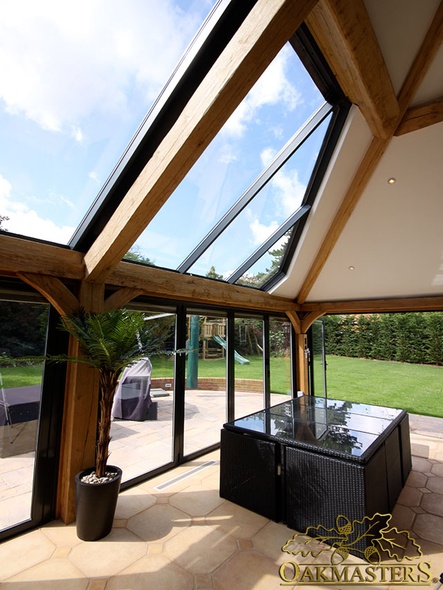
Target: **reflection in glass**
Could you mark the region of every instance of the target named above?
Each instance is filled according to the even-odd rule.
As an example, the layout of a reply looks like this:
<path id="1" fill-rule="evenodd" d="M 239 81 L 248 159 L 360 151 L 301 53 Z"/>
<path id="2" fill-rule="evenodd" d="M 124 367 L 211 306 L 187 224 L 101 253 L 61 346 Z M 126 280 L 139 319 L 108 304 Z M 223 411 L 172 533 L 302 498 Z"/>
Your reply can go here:
<path id="1" fill-rule="evenodd" d="M 4 360 L 0 367 L 0 495 L 2 506 L 0 521 L 0 530 L 27 520 L 31 517 L 31 507 L 33 487 L 35 454 L 40 414 L 43 363 L 18 364 Z M 0 301 L 0 323 L 2 327 L 0 349 L 0 356 L 11 359 L 34 355 L 44 355 L 46 346 L 46 333 L 49 305 Z"/>
<path id="2" fill-rule="evenodd" d="M 401 410 L 389 408 L 381 408 L 383 417 L 379 416 L 370 416 L 368 409 L 352 402 L 343 402 L 316 397 L 305 396 L 282 403 L 278 405 L 235 420 L 230 424 L 244 431 L 251 431 L 286 442 L 296 441 L 298 445 L 315 450 L 323 449 L 338 456 L 345 455 L 363 458 L 372 452 L 371 446 L 381 434 L 388 431 L 394 420 L 399 420 L 405 412 Z"/>

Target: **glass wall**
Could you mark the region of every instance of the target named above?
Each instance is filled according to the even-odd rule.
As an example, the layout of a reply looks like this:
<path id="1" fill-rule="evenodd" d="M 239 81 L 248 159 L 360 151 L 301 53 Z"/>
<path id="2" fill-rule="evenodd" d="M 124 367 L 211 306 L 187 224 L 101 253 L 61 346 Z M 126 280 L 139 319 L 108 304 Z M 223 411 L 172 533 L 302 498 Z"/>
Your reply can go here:
<path id="1" fill-rule="evenodd" d="M 311 327 L 310 360 L 311 369 L 310 374 L 310 393 L 317 396 L 323 397 L 327 397 L 326 366 L 326 357 L 324 331 L 324 319 L 322 318 L 315 321 Z"/>
<path id="2" fill-rule="evenodd" d="M 144 309 L 147 332 L 147 337 L 152 340 L 152 354 L 130 367 L 122 375 L 115 397 L 113 409 L 113 421 L 111 431 L 110 462 L 119 466 L 123 471 L 122 481 L 128 481 L 167 464 L 173 461 L 173 428 L 175 336 L 176 315 L 175 309 Z"/>
<path id="3" fill-rule="evenodd" d="M 165 470 L 191 456 L 219 443 L 222 426 L 228 419 L 228 407 L 231 417 L 239 417 L 261 409 L 268 403 L 277 404 L 291 396 L 291 328 L 284 318 L 237 312 L 137 302 L 130 306 L 145 316 L 146 335 L 152 343 L 152 352 L 122 374 L 114 402 L 110 449 L 110 462 L 122 467 L 124 483 L 142 478 L 156 470 Z M 57 473 L 57 451 L 59 432 L 55 424 L 61 424 L 61 405 L 65 381 L 63 373 L 53 374 L 66 368 L 59 364 L 47 364 L 43 374 L 43 364 L 10 361 L 25 356 L 59 353 L 66 344 L 57 339 L 66 335 L 55 329 L 59 321 L 46 304 L 1 301 L 0 306 L 2 333 L 0 353 L 0 373 L 2 385 L 0 399 L 0 531 L 6 534 L 10 526 L 29 527 L 51 517 L 53 494 L 48 497 L 45 515 L 33 505 L 33 484 L 36 491 L 41 480 L 39 457 L 43 456 L 45 440 L 51 438 L 53 463 L 52 472 Z M 50 339 L 46 342 L 48 320 Z"/>
<path id="4" fill-rule="evenodd" d="M 292 396 L 291 346 L 291 325 L 289 321 L 281 318 L 271 317 L 269 323 L 269 355 L 270 377 L 270 401 L 271 405 L 275 405 L 284 401 Z"/>
<path id="5" fill-rule="evenodd" d="M 0 531 L 30 519 L 31 515 L 35 462 L 40 415 L 43 371 L 43 363 L 13 360 L 26 356 L 45 355 L 49 305 L 11 301 L 0 301 L 0 319 L 1 331 L 0 354 L 0 500 L 1 504 L 0 519 Z"/>
<path id="6" fill-rule="evenodd" d="M 234 322 L 234 341 L 235 349 L 234 354 L 235 390 L 235 418 L 241 417 L 261 409 L 265 406 L 264 363 L 263 351 L 264 347 L 264 325 L 263 318 L 259 316 L 236 315 Z"/>
<path id="7" fill-rule="evenodd" d="M 190 312 L 186 315 L 187 331 L 187 338 L 185 402 L 184 443 L 184 456 L 218 443 L 220 439 L 220 430 L 227 419 L 226 366 L 226 314 L 206 315 L 201 312 Z"/>

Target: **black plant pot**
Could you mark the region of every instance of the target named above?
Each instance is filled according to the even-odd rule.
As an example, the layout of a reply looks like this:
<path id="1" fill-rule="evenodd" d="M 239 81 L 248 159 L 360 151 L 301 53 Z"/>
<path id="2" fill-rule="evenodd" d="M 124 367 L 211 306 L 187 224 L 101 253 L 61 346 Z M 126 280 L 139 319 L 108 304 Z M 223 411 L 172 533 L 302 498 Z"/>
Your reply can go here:
<path id="1" fill-rule="evenodd" d="M 77 536 L 84 541 L 94 541 L 102 538 L 109 534 L 112 528 L 122 475 L 122 470 L 115 466 L 108 465 L 106 470 L 117 474 L 115 478 L 107 482 L 96 484 L 85 483 L 81 481 L 82 477 L 91 473 L 96 468 L 88 468 L 78 473 L 75 477 L 76 505 L 76 522 Z"/>

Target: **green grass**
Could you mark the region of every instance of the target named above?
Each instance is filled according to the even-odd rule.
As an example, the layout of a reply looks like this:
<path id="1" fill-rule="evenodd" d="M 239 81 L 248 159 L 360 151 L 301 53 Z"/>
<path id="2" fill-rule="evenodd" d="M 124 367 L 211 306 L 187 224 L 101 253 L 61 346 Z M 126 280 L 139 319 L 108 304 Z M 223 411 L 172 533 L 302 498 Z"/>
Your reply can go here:
<path id="1" fill-rule="evenodd" d="M 271 387 L 273 393 L 281 393 L 286 394 L 289 388 L 290 372 L 289 358 L 276 357 L 278 358 L 271 358 Z M 263 379 L 263 360 L 261 356 L 256 356 L 247 358 L 251 363 L 243 365 L 235 362 L 235 377 L 239 379 Z M 222 378 L 226 377 L 226 360 L 221 358 L 213 360 L 199 361 L 198 368 L 198 373 L 199 377 L 211 377 Z M 153 356 L 151 360 L 153 367 L 152 377 L 172 377 L 174 365 L 163 357 L 157 357 Z"/>
<path id="2" fill-rule="evenodd" d="M 443 367 L 349 358 L 345 357 L 327 356 L 328 367 L 327 374 L 328 396 L 332 398 L 406 409 L 409 413 L 434 416 L 443 418 Z M 39 384 L 41 380 L 42 368 L 40 364 L 35 366 L 11 367 L 0 369 L 5 388 Z M 288 378 L 288 359 L 280 358 L 271 358 L 271 383 L 273 392 L 286 393 Z M 236 378 L 263 379 L 262 357 L 251 357 L 249 365 L 235 364 Z M 225 377 L 225 359 L 199 361 L 199 377 Z M 153 376 L 162 377 L 173 377 L 174 363 L 170 360 L 159 357 L 152 357 Z"/>
<path id="3" fill-rule="evenodd" d="M 332 356 L 327 356 L 327 378 L 328 396 L 332 398 L 392 407 L 404 409 L 411 413 L 439 417 L 443 418 L 443 367 L 438 366 L 422 365 Z"/>
<path id="4" fill-rule="evenodd" d="M 11 388 L 32 385 L 36 385 L 41 383 L 43 366 L 41 364 L 37 365 L 29 365 L 17 367 L 8 367 L 0 368 L 0 372 L 2 376 L 3 384 L 4 388 Z"/>

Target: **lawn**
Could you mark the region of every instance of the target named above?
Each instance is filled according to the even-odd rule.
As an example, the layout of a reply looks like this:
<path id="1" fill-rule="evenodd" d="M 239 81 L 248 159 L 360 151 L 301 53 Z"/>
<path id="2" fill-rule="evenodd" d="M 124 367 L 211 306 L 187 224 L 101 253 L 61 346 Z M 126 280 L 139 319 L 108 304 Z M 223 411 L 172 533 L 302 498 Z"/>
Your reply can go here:
<path id="1" fill-rule="evenodd" d="M 327 375 L 328 397 L 333 398 L 406 409 L 409 413 L 434 416 L 443 418 L 443 367 L 332 356 L 327 357 Z M 32 366 L 1 368 L 5 388 L 37 384 L 41 382 L 42 365 Z M 271 358 L 271 384 L 273 392 L 286 393 L 288 380 L 289 360 L 284 358 Z M 261 357 L 252 357 L 248 365 L 235 364 L 235 378 L 262 379 L 263 371 L 263 362 Z M 198 367 L 200 377 L 225 377 L 225 359 L 200 361 Z M 174 363 L 161 357 L 153 357 L 153 377 L 173 377 Z"/>
<path id="2" fill-rule="evenodd" d="M 29 365 L 17 367 L 4 367 L 0 368 L 0 373 L 2 376 L 3 384 L 4 388 L 11 388 L 32 385 L 36 385 L 41 383 L 43 367 L 42 363 L 37 365 Z"/>
<path id="3" fill-rule="evenodd" d="M 405 409 L 411 413 L 439 417 L 443 418 L 443 367 L 439 366 L 422 365 L 332 356 L 327 356 L 327 385 L 329 397 Z"/>

